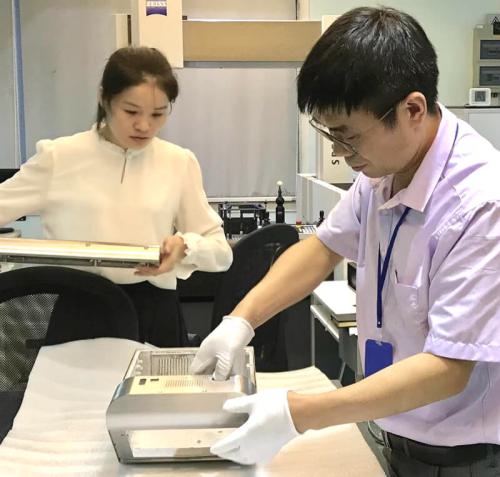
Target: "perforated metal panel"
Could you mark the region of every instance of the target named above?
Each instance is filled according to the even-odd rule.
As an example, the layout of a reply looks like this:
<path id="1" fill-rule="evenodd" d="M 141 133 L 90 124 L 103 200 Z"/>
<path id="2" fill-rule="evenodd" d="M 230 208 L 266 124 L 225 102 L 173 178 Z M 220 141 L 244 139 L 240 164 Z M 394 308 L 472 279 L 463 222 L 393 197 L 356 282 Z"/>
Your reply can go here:
<path id="1" fill-rule="evenodd" d="M 153 354 L 151 358 L 152 370 L 152 375 L 189 375 L 189 367 L 193 359 L 193 355 L 175 355 Z"/>

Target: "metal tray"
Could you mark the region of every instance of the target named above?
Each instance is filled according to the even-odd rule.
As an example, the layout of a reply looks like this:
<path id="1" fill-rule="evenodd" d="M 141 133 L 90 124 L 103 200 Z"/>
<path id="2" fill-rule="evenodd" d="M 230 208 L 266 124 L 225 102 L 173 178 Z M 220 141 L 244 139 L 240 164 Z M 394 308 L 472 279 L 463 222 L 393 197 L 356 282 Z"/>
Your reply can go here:
<path id="1" fill-rule="evenodd" d="M 0 238 L 0 262 L 59 265 L 134 268 L 138 266 L 159 265 L 160 261 L 160 251 L 159 246 L 145 246 L 122 244 L 76 241 L 48 240 L 13 238 Z"/>

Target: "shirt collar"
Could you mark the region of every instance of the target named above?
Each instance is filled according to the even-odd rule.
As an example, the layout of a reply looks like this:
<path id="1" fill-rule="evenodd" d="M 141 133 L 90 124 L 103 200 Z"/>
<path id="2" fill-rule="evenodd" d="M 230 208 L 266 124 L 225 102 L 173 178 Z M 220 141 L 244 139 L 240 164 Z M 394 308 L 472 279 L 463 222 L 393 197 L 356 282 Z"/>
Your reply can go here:
<path id="1" fill-rule="evenodd" d="M 109 141 L 102 136 L 97 129 L 97 125 L 98 124 L 94 123 L 91 129 L 97 142 L 105 147 L 110 150 L 121 155 L 127 154 L 128 157 L 134 157 L 138 156 L 149 149 L 152 145 L 156 138 L 149 142 L 144 148 L 138 149 L 130 149 L 126 150 L 119 146 Z"/>
<path id="2" fill-rule="evenodd" d="M 455 134 L 458 121 L 455 115 L 449 111 L 442 105 L 438 103 L 442 115 L 437 134 L 408 187 L 402 190 L 381 205 L 380 209 L 389 209 L 401 204 L 419 212 L 424 211 L 442 175 L 454 145 Z M 391 175 L 377 179 L 372 179 L 372 186 L 376 188 L 382 197 L 389 197 L 393 176 Z"/>

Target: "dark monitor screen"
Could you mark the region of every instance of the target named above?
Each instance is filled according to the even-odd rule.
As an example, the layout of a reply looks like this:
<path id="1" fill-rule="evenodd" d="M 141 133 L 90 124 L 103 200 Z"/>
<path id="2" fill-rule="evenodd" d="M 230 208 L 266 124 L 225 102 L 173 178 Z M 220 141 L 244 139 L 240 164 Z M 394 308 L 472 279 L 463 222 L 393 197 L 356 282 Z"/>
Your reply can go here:
<path id="1" fill-rule="evenodd" d="M 500 39 L 496 40 L 480 40 L 480 60 L 496 60 L 500 59 Z"/>
<path id="2" fill-rule="evenodd" d="M 491 87 L 500 86 L 500 66 L 480 66 L 479 77 L 479 82 L 480 86 Z"/>
<path id="3" fill-rule="evenodd" d="M 0 168 L 0 183 L 1 183 L 8 179 L 18 172 L 20 170 L 18 169 L 4 169 Z"/>
<path id="4" fill-rule="evenodd" d="M 0 183 L 1 183 L 12 177 L 14 175 L 20 170 L 18 169 L 8 169 L 0 168 Z M 26 220 L 26 217 L 19 217 L 21 218 L 17 219 L 22 221 Z"/>

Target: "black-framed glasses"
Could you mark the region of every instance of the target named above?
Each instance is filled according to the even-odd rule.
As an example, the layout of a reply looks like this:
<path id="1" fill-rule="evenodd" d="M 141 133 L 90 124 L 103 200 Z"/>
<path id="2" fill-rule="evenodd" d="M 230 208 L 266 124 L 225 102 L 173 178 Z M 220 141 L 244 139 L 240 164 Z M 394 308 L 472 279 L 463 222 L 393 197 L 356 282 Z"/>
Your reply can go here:
<path id="1" fill-rule="evenodd" d="M 309 124 L 320 134 L 327 139 L 334 143 L 339 145 L 346 151 L 350 154 L 358 154 L 358 151 L 354 145 L 337 137 L 330 132 L 329 128 L 320 123 L 313 117 L 309 120 Z M 356 136 L 356 142 L 359 142 L 362 136 L 374 128 L 378 124 L 376 123 L 370 127 Z M 392 106 L 389 110 L 384 113 L 381 117 L 377 118 L 377 121 L 382 121 L 393 111 L 395 106 Z"/>

